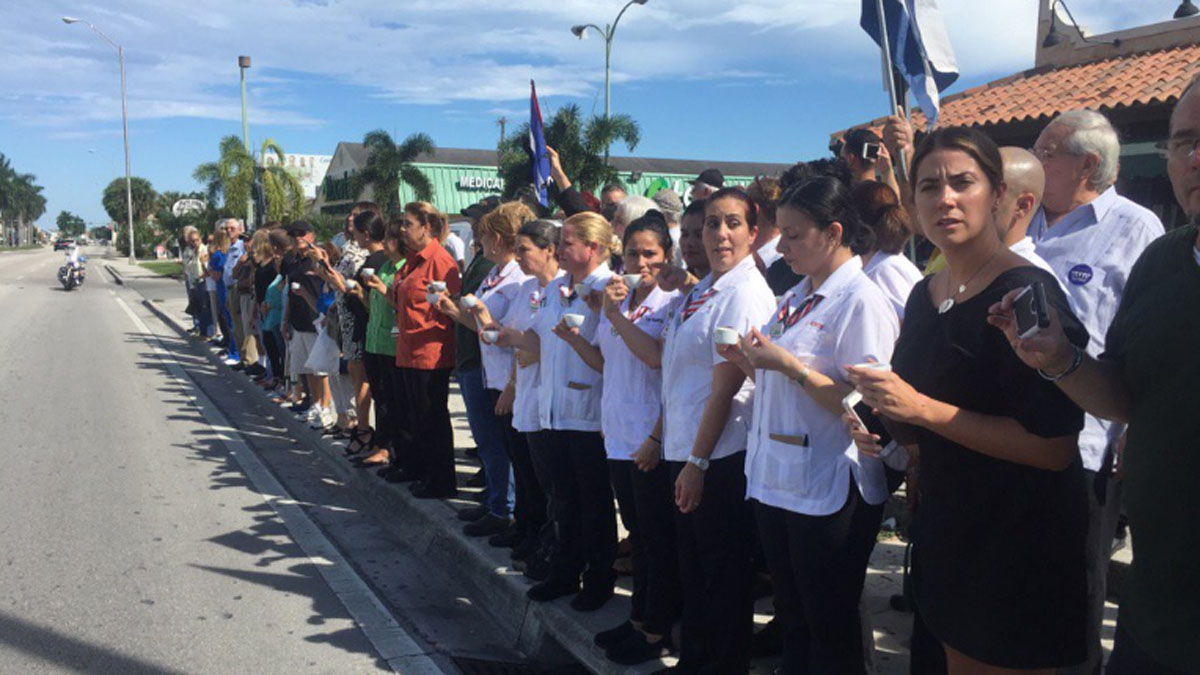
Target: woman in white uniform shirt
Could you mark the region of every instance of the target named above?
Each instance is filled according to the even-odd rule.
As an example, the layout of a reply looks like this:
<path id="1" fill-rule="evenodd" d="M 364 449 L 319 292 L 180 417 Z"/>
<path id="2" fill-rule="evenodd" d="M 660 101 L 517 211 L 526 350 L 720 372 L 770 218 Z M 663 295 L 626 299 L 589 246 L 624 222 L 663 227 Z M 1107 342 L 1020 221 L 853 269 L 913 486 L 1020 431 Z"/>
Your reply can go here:
<path id="1" fill-rule="evenodd" d="M 519 514 L 517 521 L 522 537 L 511 554 L 514 561 L 524 561 L 527 577 L 544 579 L 548 563 L 547 559 L 554 540 L 553 529 L 548 527 L 547 494 L 550 484 L 547 432 L 541 429 L 538 409 L 539 357 L 535 343 L 533 351 L 514 348 L 513 369 L 509 379 L 514 383 L 512 407 L 512 430 L 518 437 L 512 444 L 514 452 L 511 458 L 517 491 L 516 501 Z M 499 344 L 508 344 L 530 329 L 539 311 L 547 304 L 546 287 L 565 273 L 558 266 L 557 255 L 561 225 L 555 221 L 536 220 L 522 225 L 516 237 L 515 258 L 522 272 L 528 275 L 517 296 L 500 322 L 486 323 L 485 330 L 500 330 Z"/>
<path id="2" fill-rule="evenodd" d="M 821 177 L 792 188 L 783 197 L 778 210 L 782 234 L 780 251 L 792 269 L 807 278 L 787 293 L 763 331 L 754 330 L 738 347 L 721 349 L 755 378 L 755 396 L 746 467 L 749 499 L 754 500 L 760 536 L 774 586 L 776 615 L 781 623 L 784 651 L 782 673 L 863 672 L 863 647 L 858 608 L 868 562 L 888 492 L 882 460 L 858 451 L 841 419 L 841 399 L 852 391 L 842 366 L 870 362 L 888 363 L 900 327 L 887 297 L 863 274 L 861 260 L 852 251 L 872 235 L 856 211 L 850 190 L 835 178 Z"/>
<path id="3" fill-rule="evenodd" d="M 678 565 L 674 537 L 670 483 L 665 463 L 660 462 L 660 447 L 654 429 L 660 417 L 662 388 L 660 339 L 669 317 L 681 299 L 679 292 L 659 289 L 655 272 L 672 257 L 672 240 L 664 217 L 654 209 L 627 224 L 622 245 L 624 273 L 639 277 L 631 288 L 623 276 L 614 276 L 606 287 L 601 322 L 591 343 L 574 333 L 568 340 L 587 364 L 603 373 L 602 426 L 610 476 L 622 519 L 630 535 L 633 584 L 632 604 L 629 621 L 597 635 L 595 641 L 617 663 L 632 665 L 665 655 L 670 644 L 669 635 L 678 614 Z M 635 453 L 643 454 L 635 467 Z"/>
<path id="4" fill-rule="evenodd" d="M 717 353 L 712 338 L 717 327 L 730 327 L 740 335 L 766 323 L 775 307 L 774 297 L 756 266 L 750 250 L 757 233 L 755 206 L 740 189 L 721 189 L 708 198 L 702 237 L 711 272 L 689 291 L 668 324 L 664 338 L 663 369 L 663 436 L 663 454 L 673 475 L 683 612 L 683 625 L 679 668 L 680 672 L 744 673 L 748 670 L 750 637 L 752 629 L 751 556 L 753 546 L 752 513 L 745 499 L 744 453 L 750 412 L 749 397 L 751 386 L 741 369 Z"/>
<path id="5" fill-rule="evenodd" d="M 513 369 L 513 349 L 491 343 L 479 336 L 485 388 L 490 406 L 484 413 L 504 441 L 500 444 L 479 446 L 480 459 L 483 465 L 487 497 L 475 512 L 459 516 L 472 520 L 462 530 L 469 536 L 503 535 L 510 525 L 510 513 L 519 518 L 524 515 L 521 504 L 514 509 L 515 493 L 510 459 L 513 454 L 512 405 L 515 393 L 515 383 L 511 377 Z M 527 278 L 515 259 L 516 236 L 521 225 L 536 218 L 531 210 L 521 202 L 508 202 L 480 217 L 477 228 L 482 254 L 494 264 L 474 295 L 466 294 L 457 305 L 446 295 L 438 302 L 438 309 L 472 331 L 479 332 L 481 326 L 491 323 L 493 317 L 504 317 L 518 300 L 521 287 Z M 517 544 L 516 530 L 496 541 L 499 545 Z"/>
<path id="6" fill-rule="evenodd" d="M 873 245 L 867 251 L 854 251 L 861 254 L 864 274 L 880 288 L 896 310 L 898 318 L 903 322 L 905 305 L 913 287 L 923 278 L 921 271 L 902 252 L 911 234 L 911 225 L 896 193 L 886 184 L 876 181 L 863 181 L 853 188 L 852 199 L 867 226 L 874 235 Z"/>
<path id="7" fill-rule="evenodd" d="M 578 334 L 591 341 L 598 327 L 601 292 L 612 275 L 607 263 L 614 242 L 611 227 L 603 217 L 593 212 L 581 212 L 564 221 L 558 253 L 560 265 L 567 274 L 546 286 L 544 306 L 540 308 L 529 330 L 515 346 L 539 352 L 540 370 L 538 393 L 539 424 L 546 433 L 552 515 L 559 542 L 551 558 L 549 577 L 528 590 L 530 600 L 545 601 L 576 593 L 570 605 L 578 611 L 595 611 L 612 596 L 615 574 L 612 568 L 616 553 L 616 526 L 612 492 L 607 479 L 606 457 L 600 419 L 602 375 L 587 365 L 569 343 L 568 320 L 579 320 Z"/>

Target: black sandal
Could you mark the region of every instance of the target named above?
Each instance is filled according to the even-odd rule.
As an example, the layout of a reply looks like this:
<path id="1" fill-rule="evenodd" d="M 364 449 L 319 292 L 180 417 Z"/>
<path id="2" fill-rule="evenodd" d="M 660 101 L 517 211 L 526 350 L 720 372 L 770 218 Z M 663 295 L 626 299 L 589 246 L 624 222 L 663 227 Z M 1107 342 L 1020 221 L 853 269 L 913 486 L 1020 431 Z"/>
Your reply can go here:
<path id="1" fill-rule="evenodd" d="M 346 430 L 335 424 L 325 428 L 321 432 L 323 436 L 330 436 L 336 438 L 340 435 L 345 434 Z"/>
<path id="2" fill-rule="evenodd" d="M 346 456 L 354 455 L 374 446 L 373 429 L 369 428 L 361 429 L 355 428 L 349 432 L 349 442 L 344 452 Z"/>

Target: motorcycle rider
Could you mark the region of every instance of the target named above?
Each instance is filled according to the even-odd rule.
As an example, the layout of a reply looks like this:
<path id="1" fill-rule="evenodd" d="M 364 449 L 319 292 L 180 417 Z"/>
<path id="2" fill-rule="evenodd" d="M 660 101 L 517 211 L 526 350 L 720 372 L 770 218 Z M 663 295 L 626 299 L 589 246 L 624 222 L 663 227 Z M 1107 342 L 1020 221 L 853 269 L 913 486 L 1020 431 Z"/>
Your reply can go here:
<path id="1" fill-rule="evenodd" d="M 70 267 L 76 270 L 77 279 L 79 284 L 82 284 L 86 275 L 86 269 L 85 265 L 86 259 L 82 254 L 78 246 L 73 243 L 69 248 L 66 257 L 65 267 Z"/>

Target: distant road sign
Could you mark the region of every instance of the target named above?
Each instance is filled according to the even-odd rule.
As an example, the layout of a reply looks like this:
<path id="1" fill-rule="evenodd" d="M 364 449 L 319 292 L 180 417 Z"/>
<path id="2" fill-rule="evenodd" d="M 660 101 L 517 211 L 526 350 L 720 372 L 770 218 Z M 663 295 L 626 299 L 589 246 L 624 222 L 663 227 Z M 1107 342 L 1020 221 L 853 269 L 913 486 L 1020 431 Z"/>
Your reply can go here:
<path id="1" fill-rule="evenodd" d="M 172 207 L 172 214 L 177 217 L 189 214 L 202 213 L 206 208 L 206 202 L 196 199 L 182 199 L 175 202 Z"/>

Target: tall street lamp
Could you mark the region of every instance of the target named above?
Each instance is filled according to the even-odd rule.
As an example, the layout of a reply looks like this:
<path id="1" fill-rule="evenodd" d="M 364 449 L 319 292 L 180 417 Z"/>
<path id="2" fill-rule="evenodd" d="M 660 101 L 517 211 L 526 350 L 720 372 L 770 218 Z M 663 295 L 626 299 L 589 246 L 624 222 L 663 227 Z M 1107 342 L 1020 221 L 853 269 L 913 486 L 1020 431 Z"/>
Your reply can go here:
<path id="1" fill-rule="evenodd" d="M 605 119 L 609 118 L 611 114 L 611 96 L 610 83 L 611 51 L 613 38 L 618 24 L 622 16 L 629 7 L 635 4 L 645 5 L 648 0 L 630 0 L 623 7 L 611 24 L 602 29 L 597 24 L 586 24 L 576 25 L 571 28 L 571 32 L 579 39 L 583 39 L 589 27 L 601 34 L 605 42 Z M 608 147 L 606 143 L 605 160 L 607 164 Z"/>
<path id="2" fill-rule="evenodd" d="M 238 61 L 240 76 L 243 142 L 246 151 L 252 158 L 248 133 L 247 99 L 246 90 L 246 70 L 250 68 L 251 61 L 249 56 L 242 55 L 238 57 Z M 246 231 L 251 230 L 254 213 L 253 187 L 252 194 L 247 203 Z"/>
<path id="3" fill-rule="evenodd" d="M 61 20 L 67 24 L 83 23 L 117 50 L 120 69 L 123 134 L 125 165 L 125 175 L 127 206 L 127 230 L 129 238 L 129 252 L 128 263 L 136 266 L 136 259 L 134 229 L 132 216 L 131 176 L 128 134 L 128 124 L 125 69 L 124 65 L 123 48 L 89 22 L 77 18 L 64 16 Z"/>

